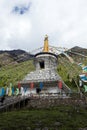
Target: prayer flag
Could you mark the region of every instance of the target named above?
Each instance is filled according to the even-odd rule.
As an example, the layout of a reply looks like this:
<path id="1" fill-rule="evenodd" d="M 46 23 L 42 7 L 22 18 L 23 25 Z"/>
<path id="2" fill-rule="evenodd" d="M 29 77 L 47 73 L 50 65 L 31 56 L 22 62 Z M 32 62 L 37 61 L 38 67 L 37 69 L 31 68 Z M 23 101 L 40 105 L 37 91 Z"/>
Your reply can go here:
<path id="1" fill-rule="evenodd" d="M 30 88 L 33 89 L 34 87 L 34 83 L 32 81 L 30 84 Z"/>
<path id="2" fill-rule="evenodd" d="M 12 83 L 10 83 L 10 87 L 12 87 Z"/>
<path id="3" fill-rule="evenodd" d="M 0 88 L 0 96 L 4 96 L 5 94 L 5 89 L 4 88 Z"/>
<path id="4" fill-rule="evenodd" d="M 59 81 L 58 84 L 58 86 L 61 90 L 62 88 L 62 81 Z"/>
<path id="5" fill-rule="evenodd" d="M 11 96 L 12 94 L 12 89 L 13 88 L 9 87 L 8 96 Z"/>
<path id="6" fill-rule="evenodd" d="M 19 93 L 19 88 L 16 88 L 15 95 L 17 96 Z"/>
<path id="7" fill-rule="evenodd" d="M 41 91 L 43 87 L 43 83 L 41 82 L 40 82 L 40 87 Z"/>
<path id="8" fill-rule="evenodd" d="M 24 93 L 26 93 L 27 89 L 26 87 L 22 88 L 24 89 Z"/>
<path id="9" fill-rule="evenodd" d="M 86 93 L 87 91 L 87 85 L 84 85 L 85 91 Z"/>
<path id="10" fill-rule="evenodd" d="M 79 85 L 81 88 L 82 84 L 82 81 L 80 79 L 79 81 Z"/>
<path id="11" fill-rule="evenodd" d="M 21 85 L 22 84 L 18 83 L 18 87 L 20 90 Z"/>
<path id="12" fill-rule="evenodd" d="M 14 87 L 12 87 L 12 95 L 14 95 Z"/>
<path id="13" fill-rule="evenodd" d="M 6 87 L 6 95 L 8 95 L 9 89 L 10 88 Z"/>
<path id="14" fill-rule="evenodd" d="M 0 88 L 0 96 L 2 96 L 2 88 Z"/>
<path id="15" fill-rule="evenodd" d="M 25 93 L 24 92 L 23 86 L 22 88 L 21 86 L 20 93 L 21 94 Z"/>

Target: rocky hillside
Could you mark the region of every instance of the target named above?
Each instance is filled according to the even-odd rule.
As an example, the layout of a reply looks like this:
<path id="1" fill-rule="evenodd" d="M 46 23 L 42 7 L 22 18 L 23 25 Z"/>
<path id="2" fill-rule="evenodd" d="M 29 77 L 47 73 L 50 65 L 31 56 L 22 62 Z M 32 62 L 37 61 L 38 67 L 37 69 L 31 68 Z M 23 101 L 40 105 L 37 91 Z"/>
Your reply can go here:
<path id="1" fill-rule="evenodd" d="M 68 51 L 79 53 L 87 56 L 87 49 L 85 48 L 80 47 L 76 46 L 72 48 Z"/>
<path id="2" fill-rule="evenodd" d="M 72 48 L 67 51 L 67 54 L 72 57 L 75 61 L 79 63 L 80 62 L 84 62 L 87 58 L 87 49 L 86 48 L 82 48 L 80 47 L 76 46 Z"/>
<path id="3" fill-rule="evenodd" d="M 23 50 L 19 50 L 21 49 L 17 50 L 5 51 L 0 51 L 0 67 L 4 65 L 13 64 L 13 63 L 17 63 L 29 60 L 34 57 L 33 56 L 33 55 L 30 54 Z"/>

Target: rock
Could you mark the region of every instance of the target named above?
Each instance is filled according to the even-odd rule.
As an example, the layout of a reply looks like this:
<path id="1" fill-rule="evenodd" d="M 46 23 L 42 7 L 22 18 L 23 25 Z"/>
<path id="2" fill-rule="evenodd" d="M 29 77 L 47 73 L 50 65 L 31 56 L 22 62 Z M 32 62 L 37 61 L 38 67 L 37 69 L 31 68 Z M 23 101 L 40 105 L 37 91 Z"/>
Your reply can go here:
<path id="1" fill-rule="evenodd" d="M 86 128 L 83 129 L 86 130 L 87 130 L 87 126 Z"/>
<path id="2" fill-rule="evenodd" d="M 60 126 L 62 124 L 59 122 L 55 122 L 54 125 L 56 126 Z"/>
<path id="3" fill-rule="evenodd" d="M 41 128 L 35 128 L 35 130 L 41 130 Z"/>
<path id="4" fill-rule="evenodd" d="M 43 124 L 41 123 L 43 122 L 39 121 L 34 124 L 39 127 Z"/>
<path id="5" fill-rule="evenodd" d="M 87 130 L 87 127 L 83 128 L 79 128 L 78 130 Z"/>
<path id="6" fill-rule="evenodd" d="M 44 127 L 44 128 L 41 129 L 43 130 L 49 130 L 48 127 Z"/>
<path id="7" fill-rule="evenodd" d="M 27 127 L 26 130 L 31 130 L 31 127 Z"/>

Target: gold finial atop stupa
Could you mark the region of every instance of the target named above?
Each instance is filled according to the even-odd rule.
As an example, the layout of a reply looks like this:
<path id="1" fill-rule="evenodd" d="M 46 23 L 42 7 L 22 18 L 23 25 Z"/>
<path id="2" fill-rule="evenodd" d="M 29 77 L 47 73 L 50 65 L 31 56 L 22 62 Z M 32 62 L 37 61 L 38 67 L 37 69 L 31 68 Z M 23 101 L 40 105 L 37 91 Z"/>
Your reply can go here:
<path id="1" fill-rule="evenodd" d="M 48 40 L 48 36 L 46 34 L 44 41 L 44 45 L 43 52 L 49 52 L 49 47 Z"/>

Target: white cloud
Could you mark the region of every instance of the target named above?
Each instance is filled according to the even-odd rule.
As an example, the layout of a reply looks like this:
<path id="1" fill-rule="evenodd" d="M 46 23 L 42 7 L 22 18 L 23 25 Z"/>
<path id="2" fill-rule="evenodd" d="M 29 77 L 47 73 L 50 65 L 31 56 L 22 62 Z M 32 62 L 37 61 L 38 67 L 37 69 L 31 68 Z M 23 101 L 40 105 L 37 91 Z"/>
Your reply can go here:
<path id="1" fill-rule="evenodd" d="M 87 35 L 86 37 L 87 31 L 87 13 L 86 15 L 87 9 L 87 1 L 85 0 L 14 0 L 16 1 L 8 0 L 0 0 L 0 49 L 23 49 L 31 51 L 32 50 L 41 46 L 43 46 L 43 42 L 45 34 L 48 34 L 50 44 L 54 46 L 62 46 L 66 47 L 79 46 L 86 47 L 87 49 Z M 13 8 L 16 6 L 28 6 L 31 1 L 31 5 L 29 11 L 28 11 L 24 14 L 23 15 L 12 13 Z"/>

